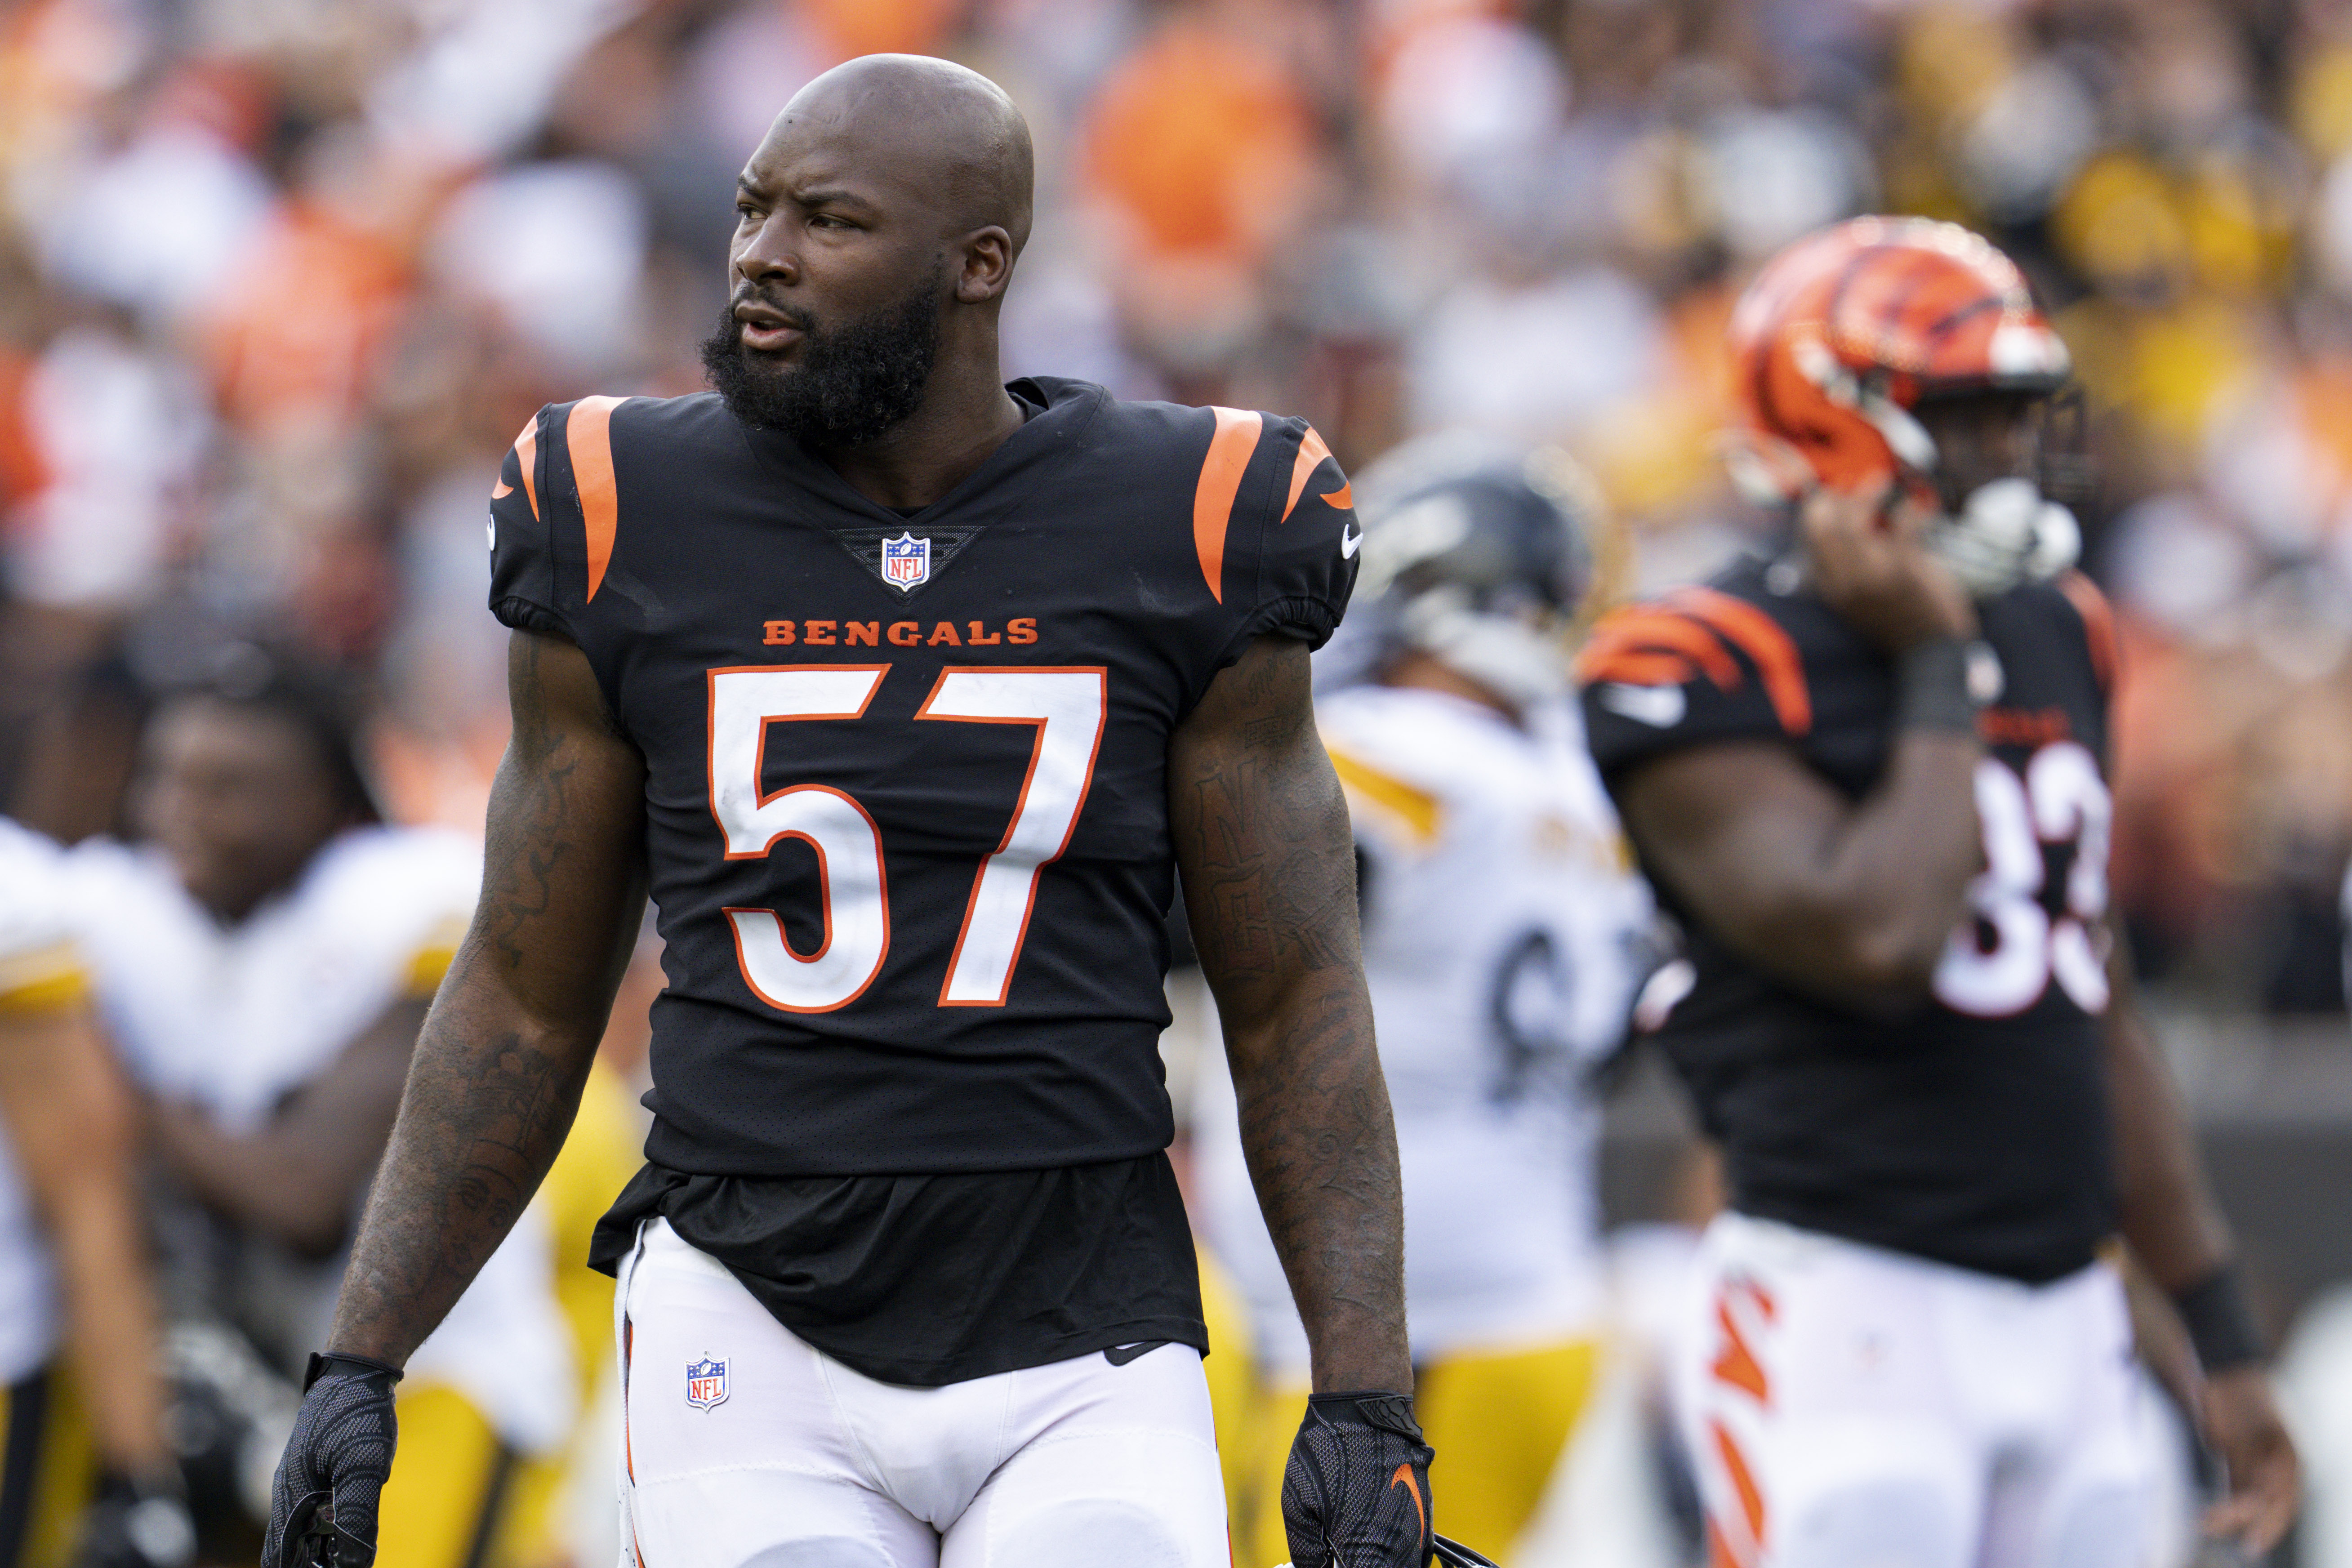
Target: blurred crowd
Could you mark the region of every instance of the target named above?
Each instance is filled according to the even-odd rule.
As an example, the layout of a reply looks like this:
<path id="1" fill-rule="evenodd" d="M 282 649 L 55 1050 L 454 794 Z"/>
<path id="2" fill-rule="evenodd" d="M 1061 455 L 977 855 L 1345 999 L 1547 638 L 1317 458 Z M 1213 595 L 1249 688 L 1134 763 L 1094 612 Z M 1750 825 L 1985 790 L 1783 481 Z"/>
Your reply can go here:
<path id="1" fill-rule="evenodd" d="M 123 831 L 133 747 L 158 700 L 268 642 L 340 671 L 371 698 L 366 762 L 388 816 L 476 832 L 506 731 L 503 630 L 487 615 L 483 518 L 500 458 L 535 407 L 592 392 L 669 395 L 700 388 L 696 344 L 722 310 L 734 174 L 792 91 L 836 61 L 877 49 L 950 55 L 1002 81 L 1030 118 L 1039 154 L 1039 219 L 1005 310 L 1007 371 L 1099 380 L 1119 394 L 1302 413 L 1353 468 L 1412 434 L 1463 425 L 1561 445 L 1584 460 L 1632 546 L 1626 591 L 1700 574 L 1765 527 L 1723 480 L 1716 435 L 1732 420 L 1722 339 L 1731 302 L 1757 263 L 1800 234 L 1857 211 L 1917 212 L 1972 225 L 2021 260 L 2074 350 L 2082 384 L 2050 431 L 2054 468 L 2125 627 L 2116 880 L 2143 970 L 2200 1006 L 2320 1014 L 2343 1008 L 2343 895 L 2352 847 L 2352 6 L 2316 0 L 0 0 L 0 811 L 65 842 Z M 655 970 L 640 962 L 615 1012 L 614 1061 L 635 1068 Z"/>
<path id="2" fill-rule="evenodd" d="M 1701 571 L 1750 528 L 1722 485 L 1711 442 L 1727 417 L 1719 342 L 1728 302 L 1753 263 L 1801 231 L 1861 209 L 1927 212 L 1975 225 L 2022 259 L 2076 352 L 2084 395 L 2072 422 L 2091 566 L 2125 609 L 2131 642 L 2117 877 L 2146 968 L 2224 1003 L 2317 1012 L 2340 1006 L 2337 896 L 2352 832 L 2352 10 L 2305 0 L 2079 0 L 1925 5 L 1856 0 L 19 0 L 0 14 L 0 797 L 18 817 L 68 840 L 113 825 L 110 777 L 143 697 L 257 629 L 346 668 L 381 698 L 373 759 L 395 816 L 474 825 L 504 732 L 499 631 L 483 610 L 482 510 L 499 454 L 537 404 L 589 392 L 672 394 L 699 386 L 693 345 L 720 308 L 732 174 L 789 93 L 832 62 L 874 49 L 950 54 L 1003 80 L 1031 117 L 1041 155 L 1041 214 L 1005 322 L 1010 369 L 1099 379 L 1123 394 L 1299 411 L 1354 465 L 1415 430 L 1470 424 L 1562 442 L 1599 475 L 1652 583 Z"/>

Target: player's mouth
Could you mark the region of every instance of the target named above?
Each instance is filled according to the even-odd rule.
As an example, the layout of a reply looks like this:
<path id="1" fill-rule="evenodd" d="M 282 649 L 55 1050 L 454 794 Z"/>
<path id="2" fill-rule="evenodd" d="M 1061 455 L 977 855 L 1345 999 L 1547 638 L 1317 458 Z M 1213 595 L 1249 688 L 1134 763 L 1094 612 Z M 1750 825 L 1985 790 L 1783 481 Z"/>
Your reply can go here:
<path id="1" fill-rule="evenodd" d="M 772 353 L 783 351 L 798 343 L 804 335 L 803 327 L 772 308 L 753 301 L 734 306 L 732 313 L 739 325 L 739 339 L 743 347 L 756 352 Z"/>

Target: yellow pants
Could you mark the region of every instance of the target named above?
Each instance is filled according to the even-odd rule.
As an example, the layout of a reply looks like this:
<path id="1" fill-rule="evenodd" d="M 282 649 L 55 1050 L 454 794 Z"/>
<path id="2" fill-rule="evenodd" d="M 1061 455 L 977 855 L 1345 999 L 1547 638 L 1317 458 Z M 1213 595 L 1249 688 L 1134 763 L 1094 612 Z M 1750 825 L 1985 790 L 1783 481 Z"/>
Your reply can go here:
<path id="1" fill-rule="evenodd" d="M 558 1512 L 568 1465 L 562 1454 L 528 1460 L 507 1456 L 493 1429 L 472 1405 L 446 1385 L 402 1390 L 397 1405 L 399 1430 L 394 1471 L 383 1499 L 377 1568 L 547 1568 L 568 1560 L 566 1521 Z M 635 1103 L 615 1074 L 600 1065 L 592 1072 L 569 1135 L 539 1193 L 555 1245 L 554 1295 L 573 1331 L 583 1414 L 593 1407 L 600 1382 L 614 1376 L 613 1280 L 586 1268 L 585 1258 L 594 1224 L 641 1163 Z"/>
<path id="2" fill-rule="evenodd" d="M 1257 1374 L 1246 1303 L 1207 1250 L 1197 1249 L 1202 1296 L 1210 1352 L 1203 1364 L 1212 1399 L 1214 1431 L 1226 1500 L 1229 1542 L 1245 1542 L 1244 1526 L 1255 1512 L 1258 1434 L 1264 1394 Z"/>
<path id="3" fill-rule="evenodd" d="M 85 1415 L 68 1377 L 53 1363 L 0 1390 L 0 1568 L 59 1568 L 70 1556 L 79 1516 L 91 1496 L 96 1479 L 96 1456 Z"/>
<path id="4" fill-rule="evenodd" d="M 1434 1522 L 1443 1532 L 1507 1565 L 1512 1546 L 1531 1521 L 1590 1397 L 1599 1364 L 1599 1342 L 1580 1339 L 1528 1349 L 1465 1353 L 1436 1362 L 1421 1370 L 1415 1394 L 1416 1414 L 1437 1457 L 1430 1475 Z M 1291 1442 L 1305 1414 L 1307 1390 L 1296 1386 L 1265 1395 L 1256 1423 L 1249 1516 L 1235 1516 L 1236 1568 L 1268 1568 L 1290 1559 L 1281 1514 L 1280 1488 Z"/>
<path id="5" fill-rule="evenodd" d="M 402 1391 L 397 1400 L 398 1439 L 391 1478 L 382 1496 L 377 1568 L 538 1568 L 555 1554 L 547 1534 L 547 1501 L 561 1479 L 560 1464 L 520 1458 L 506 1447 L 478 1410 L 458 1392 L 444 1384 Z"/>

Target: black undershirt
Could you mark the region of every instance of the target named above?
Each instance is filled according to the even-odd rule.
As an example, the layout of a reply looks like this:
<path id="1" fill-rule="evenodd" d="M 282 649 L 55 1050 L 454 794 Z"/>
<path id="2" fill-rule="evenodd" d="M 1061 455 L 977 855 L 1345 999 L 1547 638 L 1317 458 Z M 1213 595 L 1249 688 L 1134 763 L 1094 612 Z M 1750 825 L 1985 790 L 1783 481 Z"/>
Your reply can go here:
<path id="1" fill-rule="evenodd" d="M 826 1354 L 880 1382 L 932 1387 L 1149 1341 L 1181 1342 L 1208 1352 L 1194 1254 L 1182 1199 L 1165 1153 L 1135 1159 L 1043 1170 L 919 1175 L 765 1177 L 690 1174 L 647 1163 L 598 1224 L 588 1261 L 603 1273 L 616 1274 L 644 1220 L 659 1215 L 686 1243 L 719 1259 L 783 1326 Z"/>

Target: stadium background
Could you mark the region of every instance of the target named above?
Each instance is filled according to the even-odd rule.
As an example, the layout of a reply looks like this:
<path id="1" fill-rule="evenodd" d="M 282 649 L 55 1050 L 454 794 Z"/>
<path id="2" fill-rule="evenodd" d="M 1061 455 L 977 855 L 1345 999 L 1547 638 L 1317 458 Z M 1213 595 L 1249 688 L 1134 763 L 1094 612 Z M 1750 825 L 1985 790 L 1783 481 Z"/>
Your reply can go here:
<path id="1" fill-rule="evenodd" d="M 2302 1561 L 2352 1563 L 2352 1522 L 2328 1522 L 2329 1469 L 2352 1467 L 2352 1310 L 2328 1293 L 2352 1271 L 2352 1045 L 2345 1038 L 2341 894 L 2352 846 L 2352 6 L 2278 0 L 2003 4 L 1396 0 L 13 0 L 0 23 L 0 805 L 64 839 L 110 829 L 142 701 L 252 634 L 291 641 L 353 673 L 377 698 L 373 754 L 393 815 L 476 828 L 504 731 L 502 634 L 483 610 L 482 501 L 512 435 L 539 403 L 590 392 L 673 394 L 699 385 L 693 345 L 719 310 L 732 174 L 790 91 L 837 59 L 881 48 L 949 54 L 1003 81 L 1037 132 L 1041 215 L 1005 318 L 1008 367 L 1099 379 L 1123 394 L 1302 412 L 1355 467 L 1412 431 L 1464 423 L 1562 443 L 1590 464 L 1633 536 L 1643 583 L 1689 577 L 1742 538 L 1709 447 L 1727 413 L 1718 342 L 1730 300 L 1754 262 L 1807 228 L 1859 210 L 1922 212 L 1979 226 L 2023 262 L 2077 354 L 2095 483 L 2084 508 L 2090 570 L 2114 595 L 2126 632 L 2116 887 L 2279 1333 L 2322 1497 Z M 1663 1094 L 1640 1094 L 1618 1115 L 1610 1189 L 1626 1215 L 1654 1208 L 1675 1123 Z"/>

